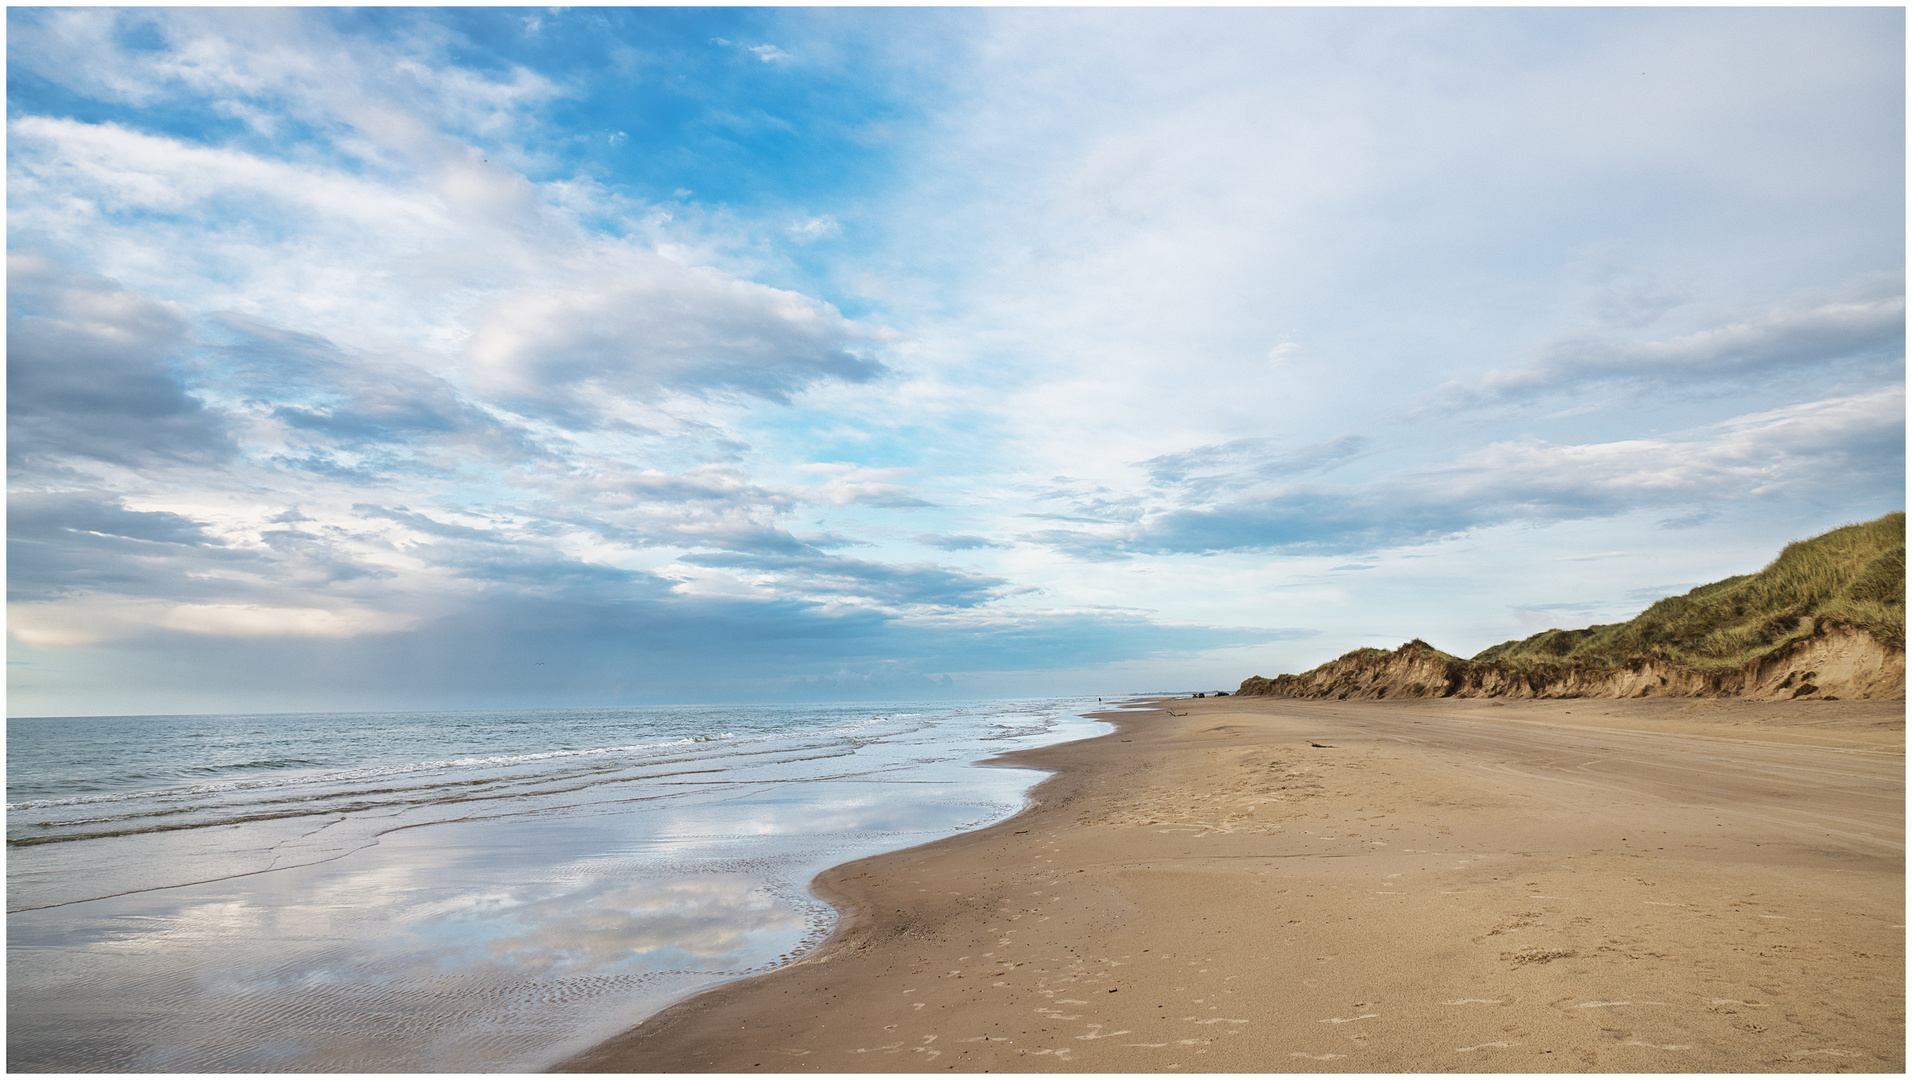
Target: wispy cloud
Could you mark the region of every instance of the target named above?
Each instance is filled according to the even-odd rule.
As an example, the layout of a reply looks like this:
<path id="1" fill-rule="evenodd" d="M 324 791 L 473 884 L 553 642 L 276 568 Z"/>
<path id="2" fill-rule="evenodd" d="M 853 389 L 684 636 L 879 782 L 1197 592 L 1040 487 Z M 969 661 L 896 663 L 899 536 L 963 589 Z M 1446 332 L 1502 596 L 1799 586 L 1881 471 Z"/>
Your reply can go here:
<path id="1" fill-rule="evenodd" d="M 750 54 L 765 63 L 772 63 L 793 59 L 790 55 L 775 45 L 766 43 L 754 45 L 750 45 L 719 37 L 711 39 L 711 43 L 722 47 L 733 48 Z"/>
<path id="2" fill-rule="evenodd" d="M 1372 450 L 1372 440 L 1350 432 L 1319 444 L 1296 448 L 1283 447 L 1276 439 L 1250 438 L 1158 456 L 1140 464 L 1155 485 L 1174 489 L 1186 499 L 1200 501 L 1244 488 L 1327 472 Z"/>
<path id="3" fill-rule="evenodd" d="M 914 470 L 895 468 L 871 468 L 848 463 L 836 462 L 804 464 L 797 467 L 798 472 L 827 477 L 824 483 L 799 487 L 794 491 L 806 500 L 838 506 L 857 504 L 895 508 L 926 507 L 932 504 L 913 495 L 908 486 L 892 482 L 909 475 Z"/>
<path id="4" fill-rule="evenodd" d="M 815 240 L 838 237 L 842 234 L 842 227 L 836 219 L 827 215 L 803 219 L 793 223 L 786 229 L 786 233 L 797 241 L 806 243 Z"/>
<path id="5" fill-rule="evenodd" d="M 896 608 L 926 605 L 947 608 L 970 608 L 999 596 L 1009 583 L 1003 579 L 933 565 L 884 563 L 844 558 L 821 553 L 785 554 L 725 552 L 688 554 L 678 561 L 688 564 L 754 572 L 764 584 L 776 584 L 777 590 L 764 594 L 797 596 L 812 600 L 860 601 Z"/>
<path id="6" fill-rule="evenodd" d="M 917 543 L 947 551 L 966 551 L 995 548 L 1006 548 L 1008 544 L 985 537 L 971 534 L 930 534 L 924 533 L 912 537 Z"/>
<path id="7" fill-rule="evenodd" d="M 1544 348 L 1533 363 L 1520 369 L 1491 372 L 1474 383 L 1449 383 L 1436 391 L 1437 409 L 1524 399 L 1615 383 L 1640 390 L 1834 369 L 1842 364 L 1903 362 L 1905 355 L 1905 299 L 1898 283 L 1873 282 L 1843 297 L 1795 300 L 1757 310 L 1704 328 L 1664 338 L 1633 341 L 1613 327 L 1562 337 Z"/>
<path id="8" fill-rule="evenodd" d="M 1341 488 L 1310 484 L 1276 485 L 1222 504 L 1194 509 L 1165 505 L 1105 517 L 1114 528 L 1053 532 L 1042 538 L 1071 553 L 1112 555 L 1249 551 L 1357 552 L 1436 540 L 1509 522 L 1549 522 L 1621 514 L 1642 508 L 1734 503 L 1808 493 L 1817 498 L 1855 498 L 1893 483 L 1904 472 L 1904 388 L 1896 387 L 1864 394 L 1788 406 L 1668 437 L 1585 444 L 1558 444 L 1532 438 L 1486 446 L 1448 463 Z"/>

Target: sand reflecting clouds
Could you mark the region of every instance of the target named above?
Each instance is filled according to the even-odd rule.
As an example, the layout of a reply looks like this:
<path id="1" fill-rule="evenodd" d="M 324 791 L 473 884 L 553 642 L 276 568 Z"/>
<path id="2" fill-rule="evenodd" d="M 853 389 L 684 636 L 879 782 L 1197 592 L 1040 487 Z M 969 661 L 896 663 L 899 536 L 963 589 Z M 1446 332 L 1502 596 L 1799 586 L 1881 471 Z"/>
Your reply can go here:
<path id="1" fill-rule="evenodd" d="M 891 759 L 859 773 L 810 782 L 714 784 L 692 798 L 399 829 L 334 861 L 12 915 L 10 1065 L 122 1070 L 531 1070 L 555 1062 L 694 989 L 768 968 L 827 934 L 832 911 L 804 888 L 816 871 L 848 857 L 911 844 L 1012 812 L 1035 773 Z"/>
<path id="2" fill-rule="evenodd" d="M 23 1071 L 531 1071 L 557 1062 L 689 992 L 772 967 L 827 935 L 834 913 L 806 890 L 815 873 L 848 859 L 922 842 L 1012 814 L 1039 773 L 968 765 L 995 749 L 1090 733 L 1095 723 L 1048 719 L 889 719 L 857 712 L 828 729 L 764 730 L 731 740 L 548 754 L 546 744 L 565 745 L 548 721 L 505 751 L 463 752 L 476 764 L 429 765 L 445 752 L 425 739 L 409 762 L 338 773 L 345 781 L 263 781 L 102 803 L 48 803 L 40 816 L 70 831 L 66 818 L 113 813 L 137 825 L 174 822 L 169 799 L 205 820 L 191 829 L 22 846 L 9 866 L 9 1067 Z M 274 809 L 310 788 L 323 811 L 283 817 Z M 39 818 L 19 817 L 9 827 L 30 839 Z"/>
<path id="3" fill-rule="evenodd" d="M 804 879 L 804 844 L 783 858 L 742 840 L 705 840 L 704 848 L 727 849 L 721 862 L 752 864 L 755 874 L 680 854 L 601 865 L 588 857 L 621 822 L 597 819 L 581 822 L 500 822 L 410 830 L 336 864 L 97 902 L 80 921 L 61 909 L 14 916 L 13 984 L 32 986 L 45 1001 L 15 1014 L 13 1063 L 66 1058 L 82 1036 L 66 1023 L 75 1014 L 107 1021 L 117 1036 L 88 1060 L 95 1067 L 132 1070 L 521 1068 L 577 1030 L 576 1019 L 538 1005 L 567 997 L 612 1017 L 630 1017 L 647 1000 L 763 967 L 812 938 L 827 922 L 827 908 L 786 884 Z"/>
<path id="4" fill-rule="evenodd" d="M 521 925 L 524 932 L 490 939 L 485 948 L 491 961 L 521 971 L 548 971 L 584 967 L 590 969 L 635 962 L 715 961 L 734 957 L 762 933 L 802 933 L 804 916 L 742 876 L 682 878 L 610 888 L 591 896 L 570 895 L 536 903 L 486 921 L 488 930 Z"/>

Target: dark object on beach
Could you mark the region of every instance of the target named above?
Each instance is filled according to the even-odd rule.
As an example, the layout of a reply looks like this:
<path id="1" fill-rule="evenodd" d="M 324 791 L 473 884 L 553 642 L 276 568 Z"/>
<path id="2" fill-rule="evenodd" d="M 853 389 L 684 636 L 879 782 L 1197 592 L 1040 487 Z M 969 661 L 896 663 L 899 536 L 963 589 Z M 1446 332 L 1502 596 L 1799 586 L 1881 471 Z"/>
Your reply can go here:
<path id="1" fill-rule="evenodd" d="M 1218 697 L 1229 696 L 1229 692 L 1225 691 L 1216 691 L 1210 696 Z"/>
<path id="2" fill-rule="evenodd" d="M 1206 694 L 1201 692 L 1197 692 L 1190 695 L 1194 698 L 1202 698 L 1206 697 Z"/>
<path id="3" fill-rule="evenodd" d="M 1315 748 L 1335 748 L 1330 745 L 1314 743 L 1310 742 L 1309 745 Z"/>

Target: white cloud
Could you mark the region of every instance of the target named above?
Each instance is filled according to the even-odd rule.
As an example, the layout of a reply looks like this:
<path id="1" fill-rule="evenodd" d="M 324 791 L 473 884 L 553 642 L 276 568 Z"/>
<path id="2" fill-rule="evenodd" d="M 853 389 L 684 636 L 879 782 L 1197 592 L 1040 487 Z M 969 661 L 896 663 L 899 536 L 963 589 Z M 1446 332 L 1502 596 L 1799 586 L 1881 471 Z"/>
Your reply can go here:
<path id="1" fill-rule="evenodd" d="M 793 223 L 785 230 L 787 235 L 800 243 L 806 243 L 820 239 L 839 237 L 842 232 L 840 224 L 832 217 L 825 215 L 801 220 Z"/>
<path id="2" fill-rule="evenodd" d="M 24 182 L 23 202 L 31 224 L 42 224 L 34 211 L 55 210 L 50 189 L 64 191 L 70 199 L 83 199 L 105 214 L 197 211 L 209 219 L 215 211 L 204 204 L 215 198 L 267 199 L 295 211 L 383 231 L 389 244 L 394 230 L 402 234 L 443 230 L 453 224 L 441 207 L 417 192 L 396 191 L 391 185 L 328 167 L 272 160 L 253 154 L 134 131 L 115 123 L 91 123 L 52 117 L 22 116 L 8 123 L 17 177 Z"/>
<path id="3" fill-rule="evenodd" d="M 1614 522 L 1666 521 L 1687 547 L 1794 534 L 1902 491 L 1902 320 L 1898 267 L 1903 195 L 1899 48 L 1870 30 L 1893 12 L 1006 10 L 953 15 L 921 38 L 792 17 L 771 31 L 786 47 L 719 41 L 733 73 L 783 88 L 858 53 L 934 86 L 888 116 L 869 186 L 700 204 L 718 182 L 648 175 L 674 198 L 647 205 L 618 176 L 565 176 L 543 149 L 562 96 L 656 91 L 676 61 L 618 45 L 593 73 L 454 62 L 471 43 L 428 12 L 403 12 L 376 34 L 321 11 L 51 9 L 17 19 L 16 64 L 116 107 L 221 118 L 202 141 L 184 124 L 91 123 L 17 108 L 10 124 L 10 225 L 46 262 L 98 274 L 19 318 L 15 433 L 36 439 L 13 519 L 23 630 L 42 643 L 88 639 L 115 606 L 142 613 L 114 641 L 164 629 L 205 646 L 249 626 L 313 653 L 383 633 L 373 611 L 418 614 L 419 641 L 511 622 L 526 611 L 617 640 L 731 642 L 887 641 L 897 619 L 962 614 L 951 635 L 1036 604 L 1149 607 L 1169 618 L 1261 626 L 1296 550 L 1448 549 L 1503 522 L 1502 562 L 1596 573 L 1634 560 L 1552 561 L 1554 551 L 1652 551 Z M 716 87 L 701 124 L 737 146 L 809 131 L 802 101 Z M 145 376 L 147 388 L 90 428 L 47 402 L 101 372 Z M 1401 611 L 1398 596 L 1352 608 L 1359 585 L 1281 591 L 1284 624 Z M 1575 543 L 1523 555 L 1506 535 L 1575 521 Z M 1402 413 L 1445 384 L 1500 409 Z M 1088 665 L 1099 614 L 1044 643 Z M 882 78 L 847 70 L 846 91 L 891 106 Z M 903 562 L 924 549 L 959 552 L 965 571 Z M 161 405 L 186 433 L 115 418 Z M 62 356 L 86 358 L 76 380 L 34 383 Z M 853 283 L 872 308 L 831 305 L 830 283 Z M 1645 80 L 1612 74 L 1639 57 L 1659 63 Z M 604 150 L 605 125 L 563 145 Z M 1492 611 L 1540 610 L 1510 594 Z"/>
<path id="4" fill-rule="evenodd" d="M 824 484 L 796 487 L 794 493 L 808 501 L 828 504 L 840 507 L 858 503 L 871 506 L 904 507 L 925 506 L 930 505 L 914 495 L 909 486 L 893 482 L 913 475 L 918 470 L 898 468 L 875 468 L 840 462 L 797 465 L 797 472 L 824 475 L 829 478 Z"/>
<path id="5" fill-rule="evenodd" d="M 123 597 L 92 596 L 69 600 L 59 604 L 19 603 L 8 605 L 8 633 L 29 646 L 67 648 L 150 637 L 155 631 L 178 631 L 200 636 L 242 638 L 277 637 L 304 638 L 346 638 L 405 630 L 418 623 L 418 617 L 346 605 L 327 607 L 275 607 L 258 604 L 171 604 L 160 601 L 129 601 Z"/>
<path id="6" fill-rule="evenodd" d="M 820 379 L 868 381 L 884 368 L 864 353 L 877 336 L 844 318 L 831 307 L 796 293 L 733 278 L 705 268 L 685 268 L 663 259 L 632 260 L 615 281 L 598 286 L 521 293 L 494 301 L 478 321 L 469 345 L 479 386 L 512 407 L 528 411 L 558 410 L 578 422 L 589 423 L 607 398 L 634 398 L 674 391 L 695 393 L 738 392 L 781 401 Z"/>
<path id="7" fill-rule="evenodd" d="M 1541 520 L 1618 513 L 1638 507 L 1725 503 L 1788 494 L 1830 499 L 1851 498 L 1903 471 L 1905 387 L 1894 386 L 1864 393 L 1791 405 L 1668 436 L 1579 444 L 1561 444 L 1532 439 L 1494 444 L 1468 454 L 1451 465 L 1405 475 L 1386 485 L 1396 495 L 1423 503 L 1446 503 L 1499 520 L 1529 516 Z"/>
<path id="8" fill-rule="evenodd" d="M 318 608 L 278 608 L 247 604 L 194 604 L 173 606 L 156 624 L 162 627 L 200 634 L 235 636 L 295 636 L 346 637 L 404 629 L 416 622 L 413 618 L 385 613 L 351 609 L 333 610 Z"/>
<path id="9" fill-rule="evenodd" d="M 1818 113 L 1848 131 L 1902 96 L 1894 49 L 1869 37 L 1886 18 L 1771 12 L 1731 26 L 1709 13 L 1238 9 L 1225 11 L 1005 11 L 985 22 L 962 97 L 945 105 L 908 188 L 881 216 L 895 224 L 894 274 L 930 275 L 934 325 L 886 319 L 942 350 L 953 389 L 995 416 L 1042 418 L 1010 428 L 1003 454 L 1039 474 L 1112 475 L 1116 465 L 1205 442 L 1278 433 L 1310 441 L 1396 413 L 1448 380 L 1470 384 L 1563 335 L 1584 288 L 1575 268 L 1596 254 L 1683 284 L 1691 313 L 1746 311 L 1900 263 L 1895 230 L 1878 228 L 1878 213 L 1901 202 L 1896 127 L 1885 122 L 1883 146 L 1853 135 L 1826 142 Z M 1269 341 L 1306 341 L 1306 351 L 1269 363 Z M 1782 365 L 1776 354 L 1746 375 L 1762 383 Z M 1651 56 L 1651 75 L 1613 73 Z M 1759 387 L 1749 385 L 1734 408 L 1754 407 Z M 1823 153 L 1802 166 L 1800 146 Z"/>
<path id="10" fill-rule="evenodd" d="M 560 95 L 558 84 L 521 66 L 509 66 L 499 77 L 448 62 L 454 36 L 424 19 L 380 41 L 337 34 L 323 11 L 295 9 L 153 9 L 126 11 L 66 9 L 12 28 L 13 62 L 54 81 L 110 99 L 152 108 L 172 99 L 244 99 L 322 128 L 374 130 L 379 114 L 399 110 L 430 116 L 433 126 L 471 133 L 496 133 L 524 121 L 526 110 Z M 142 33 L 164 43 L 158 48 L 129 48 L 123 40 Z M 403 145 L 389 143 L 384 149 L 404 151 Z"/>
<path id="11" fill-rule="evenodd" d="M 1837 505 L 1867 503 L 1904 481 L 1905 389 L 1895 385 L 1871 392 L 1782 407 L 1667 436 L 1584 443 L 1558 443 L 1530 437 L 1485 445 L 1444 464 L 1402 469 L 1341 486 L 1258 472 L 1253 458 L 1215 457 L 1245 470 L 1242 477 L 1212 476 L 1166 489 L 1187 502 L 1165 502 L 1145 495 L 1068 493 L 1060 518 L 1073 524 L 1032 538 L 1083 558 L 1225 551 L 1358 552 L 1421 544 L 1511 522 L 1541 523 L 1621 516 L 1646 508 L 1684 509 L 1793 499 Z M 1231 497 L 1210 502 L 1219 491 Z"/>
<path id="12" fill-rule="evenodd" d="M 1491 372 L 1474 385 L 1450 384 L 1440 392 L 1449 402 L 1484 402 L 1568 390 L 1591 384 L 1619 381 L 1641 386 L 1663 386 L 1819 370 L 1857 360 L 1878 363 L 1904 359 L 1905 299 L 1899 291 L 1877 296 L 1878 282 L 1870 289 L 1835 299 L 1788 301 L 1690 332 L 1656 340 L 1629 341 L 1610 333 L 1581 334 L 1561 339 L 1544 348 L 1539 360 L 1524 369 Z"/>

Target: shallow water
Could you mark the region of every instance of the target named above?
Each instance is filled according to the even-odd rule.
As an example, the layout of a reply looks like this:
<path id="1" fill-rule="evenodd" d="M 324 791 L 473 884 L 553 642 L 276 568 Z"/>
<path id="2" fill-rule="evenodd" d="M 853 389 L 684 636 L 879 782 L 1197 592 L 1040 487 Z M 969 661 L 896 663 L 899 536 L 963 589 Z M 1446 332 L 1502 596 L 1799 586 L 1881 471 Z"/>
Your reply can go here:
<path id="1" fill-rule="evenodd" d="M 696 989 L 767 969 L 822 940 L 833 913 L 805 891 L 809 878 L 830 865 L 979 826 L 1015 812 L 1040 773 L 971 764 L 994 753 L 1090 735 L 1105 728 L 1078 715 L 1095 703 L 1073 699 L 937 705 L 637 709 L 495 713 L 9 720 L 8 725 L 9 1068 L 30 1071 L 527 1071 L 550 1065 Z"/>

